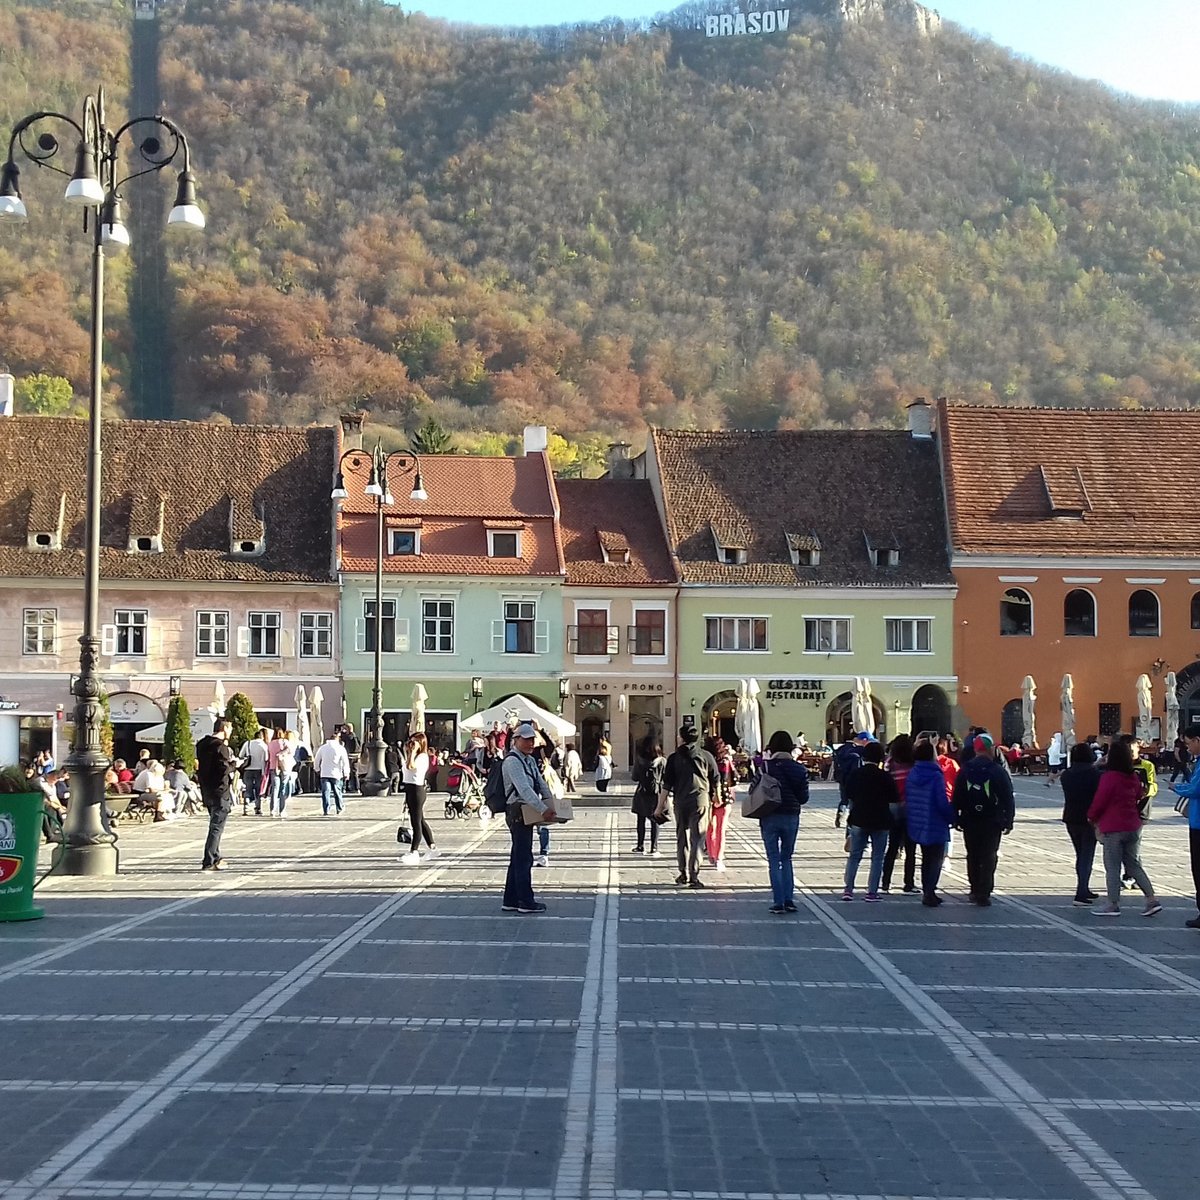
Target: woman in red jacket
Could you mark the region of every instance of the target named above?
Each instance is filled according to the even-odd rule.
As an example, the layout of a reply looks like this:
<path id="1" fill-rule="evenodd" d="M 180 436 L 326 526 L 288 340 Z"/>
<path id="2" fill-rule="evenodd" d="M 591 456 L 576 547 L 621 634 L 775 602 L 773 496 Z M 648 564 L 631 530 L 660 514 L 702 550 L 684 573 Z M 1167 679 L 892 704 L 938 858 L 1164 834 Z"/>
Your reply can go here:
<path id="1" fill-rule="evenodd" d="M 1118 916 L 1123 874 L 1133 878 L 1146 898 L 1142 916 L 1151 917 L 1163 911 L 1155 896 L 1152 884 L 1140 861 L 1140 846 L 1142 819 L 1139 808 L 1142 791 L 1141 776 L 1135 772 L 1132 753 L 1128 743 L 1116 742 L 1112 746 L 1094 798 L 1087 812 L 1088 820 L 1094 824 L 1103 849 L 1108 904 L 1090 910 L 1100 916 Z"/>

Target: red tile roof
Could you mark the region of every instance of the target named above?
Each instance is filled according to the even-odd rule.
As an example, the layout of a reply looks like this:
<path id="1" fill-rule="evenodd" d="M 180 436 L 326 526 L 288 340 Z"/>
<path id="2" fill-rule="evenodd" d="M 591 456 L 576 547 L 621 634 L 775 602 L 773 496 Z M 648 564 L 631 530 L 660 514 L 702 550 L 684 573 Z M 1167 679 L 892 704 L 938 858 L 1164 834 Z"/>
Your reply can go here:
<path id="1" fill-rule="evenodd" d="M 330 427 L 287 428 L 162 421 L 118 421 L 103 425 L 101 568 L 104 579 L 188 581 L 331 582 L 332 507 L 328 499 L 338 434 Z M 0 574 L 9 577 L 64 577 L 82 577 L 88 425 L 72 417 L 0 416 Z M 265 522 L 266 551 L 256 558 L 231 555 L 231 518 L 235 536 L 262 535 Z M 26 542 L 32 533 L 54 533 L 62 504 L 62 551 L 30 550 Z M 157 536 L 161 499 L 163 552 L 129 553 L 130 538 Z"/>
<path id="2" fill-rule="evenodd" d="M 1195 472 L 1180 448 L 1200 443 L 1200 411 L 1132 411 L 983 407 L 940 403 L 938 408 L 938 428 L 942 441 L 952 542 L 956 550 L 974 554 L 1105 555 L 1148 557 L 1196 557 L 1200 548 L 1194 517 Z"/>
<path id="3" fill-rule="evenodd" d="M 672 584 L 677 580 L 649 481 L 644 480 L 603 479 L 591 480 L 557 480 L 568 584 L 641 587 Z M 605 563 L 601 545 L 609 551 L 610 561 Z M 629 549 L 629 564 L 622 562 L 625 548 Z"/>
<path id="4" fill-rule="evenodd" d="M 493 458 L 453 455 L 423 455 L 418 458 L 427 501 L 410 500 L 413 475 L 402 473 L 398 462 L 389 470 L 389 482 L 395 503 L 386 509 L 388 524 L 398 527 L 420 518 L 420 555 L 385 557 L 383 570 L 389 575 L 484 575 L 501 577 L 540 576 L 561 577 L 564 571 L 552 474 L 544 454 L 532 454 L 520 457 Z M 376 547 L 375 500 L 363 494 L 370 474 L 370 452 L 364 452 L 358 461 L 349 456 L 342 465 L 348 498 L 342 502 L 340 522 L 340 569 L 349 572 L 374 572 Z M 520 559 L 488 557 L 488 530 L 522 530 Z"/>

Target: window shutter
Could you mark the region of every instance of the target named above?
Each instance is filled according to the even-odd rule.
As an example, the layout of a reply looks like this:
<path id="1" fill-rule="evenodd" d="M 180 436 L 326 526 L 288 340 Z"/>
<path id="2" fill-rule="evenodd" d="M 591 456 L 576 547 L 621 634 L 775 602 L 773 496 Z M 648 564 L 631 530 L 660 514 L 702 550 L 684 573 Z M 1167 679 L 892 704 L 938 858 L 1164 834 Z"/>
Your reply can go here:
<path id="1" fill-rule="evenodd" d="M 237 656 L 245 658 L 250 656 L 251 642 L 249 627 L 238 627 L 236 632 L 237 634 Z"/>
<path id="2" fill-rule="evenodd" d="M 606 654 L 613 655 L 620 653 L 620 630 L 618 626 L 608 626 L 607 631 L 607 637 Z"/>
<path id="3" fill-rule="evenodd" d="M 397 653 L 408 653 L 410 648 L 409 621 L 407 618 L 397 618 L 395 624 L 395 644 Z"/>
<path id="4" fill-rule="evenodd" d="M 366 651 L 366 620 L 362 618 L 355 619 L 354 645 L 356 652 L 362 653 Z"/>
<path id="5" fill-rule="evenodd" d="M 538 654 L 548 653 L 549 649 L 549 621 L 536 621 L 534 628 L 534 652 Z"/>
<path id="6" fill-rule="evenodd" d="M 101 654 L 105 656 L 112 656 L 116 654 L 117 650 L 117 629 L 115 625 L 102 625 L 101 630 Z"/>
<path id="7" fill-rule="evenodd" d="M 504 622 L 500 620 L 492 620 L 492 634 L 491 636 L 493 653 L 503 653 L 505 648 L 504 636 L 505 638 Z"/>
<path id="8" fill-rule="evenodd" d="M 572 625 L 568 627 L 568 652 L 574 654 L 578 654 L 578 625 Z"/>
<path id="9" fill-rule="evenodd" d="M 280 645 L 281 657 L 290 658 L 295 657 L 296 651 L 296 640 L 295 631 L 288 629 L 284 629 L 280 631 Z"/>

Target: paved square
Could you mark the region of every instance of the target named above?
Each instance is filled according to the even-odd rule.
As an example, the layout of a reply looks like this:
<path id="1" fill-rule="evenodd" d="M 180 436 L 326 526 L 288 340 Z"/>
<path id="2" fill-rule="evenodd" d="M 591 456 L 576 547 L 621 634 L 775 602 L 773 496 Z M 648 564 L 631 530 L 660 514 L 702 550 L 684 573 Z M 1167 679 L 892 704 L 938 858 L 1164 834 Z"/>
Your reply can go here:
<path id="1" fill-rule="evenodd" d="M 434 821 L 442 857 L 412 869 L 398 864 L 394 800 L 353 800 L 343 820 L 318 817 L 310 797 L 288 823 L 234 816 L 224 847 L 233 868 L 219 875 L 198 872 L 198 820 L 122 830 L 124 874 L 114 880 L 50 880 L 39 893 L 48 917 L 35 924 L 0 926 L 0 1091 L 9 1120 L 0 1167 L 0 1195 L 21 1200 L 129 1196 L 184 1200 L 1093 1200 L 1195 1200 L 1200 1194 L 1200 938 L 1181 924 L 1192 912 L 1184 822 L 1162 811 L 1148 829 L 1146 859 L 1167 912 L 1147 922 L 1131 900 L 1119 920 L 1101 921 L 1071 905 L 1071 854 L 1054 795 L 1037 781 L 1018 781 L 1019 827 L 1003 846 L 997 902 L 985 911 L 964 904 L 961 859 L 951 859 L 942 909 L 896 893 L 877 905 L 840 902 L 841 832 L 833 828 L 833 790 L 817 784 L 796 847 L 799 914 L 771 917 L 758 826 L 731 819 L 724 874 L 705 869 L 706 891 L 676 889 L 673 859 L 631 855 L 632 817 L 623 809 L 581 809 L 574 825 L 555 831 L 550 866 L 534 873 L 549 914 L 525 918 L 498 911 L 509 840 L 502 824 Z"/>

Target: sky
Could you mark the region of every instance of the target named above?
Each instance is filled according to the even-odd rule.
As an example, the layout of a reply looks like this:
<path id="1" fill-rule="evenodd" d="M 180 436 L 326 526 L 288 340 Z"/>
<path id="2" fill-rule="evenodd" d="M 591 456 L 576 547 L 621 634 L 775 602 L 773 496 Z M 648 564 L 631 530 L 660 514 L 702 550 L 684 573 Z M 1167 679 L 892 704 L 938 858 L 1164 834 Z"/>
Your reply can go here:
<path id="1" fill-rule="evenodd" d="M 1200 0 L 940 0 L 927 4 L 943 16 L 1030 59 L 1058 67 L 1085 78 L 1099 79 L 1117 90 L 1152 99 L 1200 102 Z M 453 20 L 479 23 L 536 25 L 593 20 L 608 16 L 638 18 L 675 8 L 671 0 L 417 0 L 399 0 L 404 7 Z M 787 7 L 788 0 L 778 0 L 780 7 Z"/>

